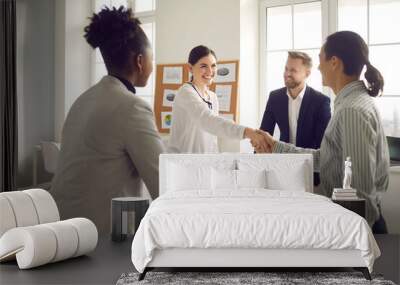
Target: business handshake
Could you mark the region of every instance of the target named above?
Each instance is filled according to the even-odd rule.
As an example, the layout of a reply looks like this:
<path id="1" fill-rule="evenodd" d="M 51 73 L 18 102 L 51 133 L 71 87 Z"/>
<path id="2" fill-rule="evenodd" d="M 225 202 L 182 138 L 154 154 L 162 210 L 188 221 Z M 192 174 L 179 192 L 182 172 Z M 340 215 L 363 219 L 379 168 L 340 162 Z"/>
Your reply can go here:
<path id="1" fill-rule="evenodd" d="M 272 153 L 272 151 L 276 142 L 274 138 L 267 132 L 260 130 L 255 130 L 250 128 L 246 128 L 245 131 L 245 135 L 244 133 L 245 138 L 249 138 L 252 145 L 257 153 Z"/>

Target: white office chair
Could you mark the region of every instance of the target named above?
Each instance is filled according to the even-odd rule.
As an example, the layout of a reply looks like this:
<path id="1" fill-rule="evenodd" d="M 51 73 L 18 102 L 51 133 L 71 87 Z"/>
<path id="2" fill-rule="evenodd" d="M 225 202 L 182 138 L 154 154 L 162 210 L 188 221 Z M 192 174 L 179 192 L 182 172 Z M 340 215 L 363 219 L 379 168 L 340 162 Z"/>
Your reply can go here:
<path id="1" fill-rule="evenodd" d="M 43 141 L 39 145 L 35 146 L 34 154 L 33 169 L 33 186 L 36 187 L 38 186 L 38 153 L 41 151 L 44 164 L 44 169 L 49 173 L 54 174 L 56 170 L 60 149 L 60 144 L 55 142 L 49 141 Z M 50 186 L 50 182 L 47 182 L 40 185 L 43 188 L 48 189 Z"/>

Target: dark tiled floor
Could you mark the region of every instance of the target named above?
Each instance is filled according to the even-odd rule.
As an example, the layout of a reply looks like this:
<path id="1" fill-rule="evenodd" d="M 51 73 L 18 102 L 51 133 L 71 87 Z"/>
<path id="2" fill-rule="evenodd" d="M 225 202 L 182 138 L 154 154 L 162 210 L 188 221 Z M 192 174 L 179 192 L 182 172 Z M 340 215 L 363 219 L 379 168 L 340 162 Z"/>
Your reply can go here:
<path id="1" fill-rule="evenodd" d="M 96 250 L 87 256 L 83 256 L 27 270 L 19 270 L 16 262 L 11 262 L 0 264 L 0 285 L 17 284 L 115 284 L 121 274 L 125 272 L 133 272 L 134 268 L 131 262 L 130 255 L 131 239 L 120 243 L 115 243 L 111 241 L 110 237 L 102 237 L 99 240 Z"/>
<path id="2" fill-rule="evenodd" d="M 396 284 L 400 284 L 400 235 L 389 234 L 387 235 L 375 235 L 375 238 L 378 244 L 381 251 L 381 257 L 376 260 L 374 267 L 375 272 L 383 274 L 386 279 L 394 281 Z"/>
<path id="3" fill-rule="evenodd" d="M 110 237 L 104 237 L 99 240 L 98 248 L 88 256 L 80 257 L 28 270 L 19 270 L 15 262 L 4 263 L 0 265 L 0 285 L 13 284 L 114 284 L 122 273 L 134 271 L 130 256 L 131 239 L 124 242 L 118 243 L 111 242 Z M 385 278 L 393 281 L 396 283 L 400 283 L 400 239 L 399 235 L 377 235 L 376 239 L 382 252 L 382 256 L 375 262 L 374 272 L 383 274 Z"/>

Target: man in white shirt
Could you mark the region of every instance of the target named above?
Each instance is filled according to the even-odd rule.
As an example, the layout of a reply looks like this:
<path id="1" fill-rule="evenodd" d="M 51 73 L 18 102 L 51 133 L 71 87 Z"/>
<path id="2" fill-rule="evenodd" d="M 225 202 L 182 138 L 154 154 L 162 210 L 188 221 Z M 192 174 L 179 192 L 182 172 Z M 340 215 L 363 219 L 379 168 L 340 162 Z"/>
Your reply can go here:
<path id="1" fill-rule="evenodd" d="M 260 129 L 268 132 L 273 135 L 276 123 L 280 130 L 280 141 L 286 142 L 300 147 L 318 149 L 331 116 L 330 103 L 330 99 L 323 94 L 306 85 L 306 81 L 311 72 L 312 65 L 312 61 L 309 55 L 303 52 L 293 51 L 289 51 L 288 58 L 285 66 L 284 77 L 285 87 L 271 92 L 266 107 Z M 316 177 L 314 182 L 317 186 L 320 180 Z"/>
<path id="2" fill-rule="evenodd" d="M 290 131 L 289 136 L 289 142 L 292 144 L 296 144 L 297 124 L 298 119 L 301 105 L 306 88 L 306 84 L 305 83 L 302 89 L 299 94 L 297 89 L 291 89 L 287 88 L 288 103 L 288 107 L 289 129 Z"/>

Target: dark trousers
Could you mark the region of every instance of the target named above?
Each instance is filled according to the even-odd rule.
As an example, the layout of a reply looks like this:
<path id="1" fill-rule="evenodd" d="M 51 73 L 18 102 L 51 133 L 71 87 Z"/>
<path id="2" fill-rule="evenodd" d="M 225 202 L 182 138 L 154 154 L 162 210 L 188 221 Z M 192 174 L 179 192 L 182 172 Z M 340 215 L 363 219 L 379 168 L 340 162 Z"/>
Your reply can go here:
<path id="1" fill-rule="evenodd" d="M 320 183 L 320 174 L 318 172 L 314 172 L 313 178 L 314 180 L 314 186 L 318 186 Z"/>
<path id="2" fill-rule="evenodd" d="M 372 227 L 372 232 L 375 234 L 387 234 L 388 232 L 386 223 L 382 215 L 381 206 L 382 205 L 378 204 L 379 213 L 379 217 L 378 220 L 376 220 Z"/>

